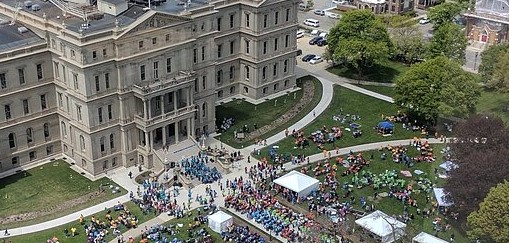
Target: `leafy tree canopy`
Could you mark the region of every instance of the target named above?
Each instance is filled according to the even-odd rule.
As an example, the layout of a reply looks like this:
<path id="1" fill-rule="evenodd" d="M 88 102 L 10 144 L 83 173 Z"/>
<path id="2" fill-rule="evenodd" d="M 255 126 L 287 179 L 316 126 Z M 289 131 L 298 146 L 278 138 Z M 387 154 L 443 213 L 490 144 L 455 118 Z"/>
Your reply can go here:
<path id="1" fill-rule="evenodd" d="M 494 68 L 492 78 L 488 80 L 488 84 L 487 82 L 488 87 L 496 88 L 498 90 L 502 92 L 509 92 L 509 50 L 507 50 L 502 56 L 501 54 L 497 61 Z"/>
<path id="2" fill-rule="evenodd" d="M 467 44 L 467 39 L 463 31 L 460 26 L 452 23 L 446 23 L 439 27 L 435 32 L 433 36 L 429 45 L 429 55 L 431 58 L 439 56 L 445 56 L 456 61 L 461 64 L 465 62 L 465 51 Z"/>
<path id="3" fill-rule="evenodd" d="M 441 56 L 413 66 L 396 80 L 395 90 L 396 90 L 395 102 L 408 112 L 416 115 L 430 122 L 435 122 L 439 115 L 446 116 L 468 114 L 473 108 L 480 94 L 479 88 L 476 78 L 471 74 L 466 72 L 456 63 L 450 60 L 445 57 Z"/>
<path id="4" fill-rule="evenodd" d="M 471 230 L 467 232 L 468 235 L 472 240 L 481 239 L 485 242 L 492 241 L 498 243 L 504 243 L 509 242 L 509 181 L 504 181 L 491 189 L 484 200 L 480 205 L 480 209 L 474 212 L 468 216 L 468 224 Z"/>
<path id="5" fill-rule="evenodd" d="M 509 44 L 505 43 L 503 44 L 499 44 L 487 46 L 489 47 L 481 53 L 481 63 L 478 69 L 480 75 L 481 75 L 483 83 L 484 82 L 486 82 L 492 78 L 493 73 L 495 69 L 495 66 L 502 56 L 506 52 L 509 50 Z"/>
<path id="6" fill-rule="evenodd" d="M 446 2 L 439 5 L 433 7 L 428 11 L 427 15 L 433 24 L 435 29 L 437 29 L 443 25 L 449 23 L 453 23 L 455 17 L 459 15 L 462 10 L 463 6 L 461 4 L 454 2 Z"/>
<path id="7" fill-rule="evenodd" d="M 419 60 L 424 58 L 426 47 L 422 39 L 422 34 L 416 26 L 410 26 L 406 27 L 396 28 L 390 30 L 392 45 L 393 47 L 392 51 L 393 51 L 392 55 L 394 58 L 399 59 L 407 63 L 413 63 Z"/>

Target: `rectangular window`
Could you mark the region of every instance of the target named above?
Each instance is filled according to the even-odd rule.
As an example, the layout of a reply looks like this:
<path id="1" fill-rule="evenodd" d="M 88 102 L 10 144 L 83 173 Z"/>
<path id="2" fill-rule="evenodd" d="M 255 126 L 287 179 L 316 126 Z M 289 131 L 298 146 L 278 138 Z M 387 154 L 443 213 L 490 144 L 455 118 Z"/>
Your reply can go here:
<path id="1" fill-rule="evenodd" d="M 46 95 L 44 94 L 42 95 L 40 95 L 41 109 L 44 110 L 47 108 Z"/>
<path id="2" fill-rule="evenodd" d="M 59 64 L 58 62 L 54 62 L 54 68 L 55 76 L 58 80 L 60 76 L 59 68 Z"/>
<path id="3" fill-rule="evenodd" d="M 145 66 L 146 65 L 141 65 L 140 68 L 140 79 L 143 81 L 146 79 Z"/>
<path id="4" fill-rule="evenodd" d="M 71 50 L 71 58 L 75 59 L 76 57 L 76 55 L 75 50 Z"/>
<path id="5" fill-rule="evenodd" d="M 204 61 L 205 59 L 205 46 L 202 46 L 201 51 L 201 60 Z"/>
<path id="6" fill-rule="evenodd" d="M 96 51 L 92 51 L 92 58 L 95 59 L 97 58 L 97 52 Z"/>
<path id="7" fill-rule="evenodd" d="M 105 83 L 106 89 L 109 89 L 110 87 L 110 82 L 109 73 L 105 73 L 104 77 L 105 79 Z"/>
<path id="8" fill-rule="evenodd" d="M 74 73 L 73 73 L 74 89 L 77 90 L 79 89 L 78 76 L 78 74 Z"/>
<path id="9" fill-rule="evenodd" d="M 274 16 L 275 20 L 274 18 L 274 24 L 277 25 L 278 23 L 279 17 L 279 13 L 280 12 L 276 11 Z"/>
<path id="10" fill-rule="evenodd" d="M 249 66 L 245 66 L 245 76 L 248 81 L 250 77 L 250 70 Z"/>
<path id="11" fill-rule="evenodd" d="M 30 111 L 29 108 L 29 104 L 28 99 L 26 99 L 22 100 L 22 101 L 24 113 L 24 115 L 28 115 Z"/>
<path id="12" fill-rule="evenodd" d="M 193 49 L 193 63 L 197 63 L 197 49 L 195 49 L 197 48 Z"/>
<path id="13" fill-rule="evenodd" d="M 7 120 L 12 118 L 11 113 L 10 105 L 4 105 L 4 109 L 5 117 Z"/>
<path id="14" fill-rule="evenodd" d="M 152 44 L 155 45 L 157 44 L 157 39 L 158 38 L 154 37 L 152 39 Z"/>
<path id="15" fill-rule="evenodd" d="M 171 73 L 172 71 L 172 65 L 171 58 L 167 58 L 166 61 L 166 71 L 167 73 Z"/>
<path id="16" fill-rule="evenodd" d="M 278 40 L 276 37 L 274 40 L 274 51 L 277 51 L 278 49 Z"/>
<path id="17" fill-rule="evenodd" d="M 262 79 L 266 79 L 266 71 L 267 67 L 263 67 L 262 70 Z"/>
<path id="18" fill-rule="evenodd" d="M 63 108 L 63 94 L 58 92 L 57 95 L 58 93 L 58 103 L 60 108 Z"/>
<path id="19" fill-rule="evenodd" d="M 159 78 L 158 71 L 158 61 L 154 61 L 156 62 L 153 62 L 153 76 L 156 80 L 157 79 Z"/>
<path id="20" fill-rule="evenodd" d="M 217 47 L 217 57 L 220 58 L 221 58 L 222 54 L 222 44 L 219 44 Z"/>
<path id="21" fill-rule="evenodd" d="M 288 60 L 284 60 L 284 71 L 283 69 L 284 73 L 287 73 L 288 69 L 288 63 L 289 61 Z"/>
<path id="22" fill-rule="evenodd" d="M 234 41 L 230 41 L 230 53 L 231 55 L 234 54 Z"/>
<path id="23" fill-rule="evenodd" d="M 170 41 L 170 34 L 166 34 L 165 39 L 166 42 Z"/>
<path id="24" fill-rule="evenodd" d="M 194 83 L 194 91 L 195 93 L 199 91 L 199 87 L 198 84 L 199 86 L 198 79 L 199 78 L 195 78 Z"/>
<path id="25" fill-rule="evenodd" d="M 221 31 L 222 19 L 223 18 L 218 18 L 217 21 L 217 31 Z"/>
<path id="26" fill-rule="evenodd" d="M 43 69 L 42 64 L 37 64 L 36 67 L 37 75 L 37 79 L 39 80 L 43 79 Z"/>
<path id="27" fill-rule="evenodd" d="M 246 26 L 246 27 L 250 27 L 250 14 L 245 14 Z"/>
<path id="28" fill-rule="evenodd" d="M 268 24 L 268 16 L 266 13 L 263 18 L 263 27 L 266 28 L 267 28 Z"/>
<path id="29" fill-rule="evenodd" d="M 107 55 L 107 49 L 103 49 L 102 52 L 103 56 L 106 57 Z"/>
<path id="30" fill-rule="evenodd" d="M 286 9 L 286 13 L 285 20 L 287 23 L 289 20 L 290 13 L 290 9 Z"/>
<path id="31" fill-rule="evenodd" d="M 277 76 L 277 70 L 278 72 L 277 68 L 278 70 L 278 64 L 276 64 L 278 63 L 274 64 L 273 69 L 273 76 Z"/>
<path id="32" fill-rule="evenodd" d="M 108 115 L 108 119 L 111 120 L 113 119 L 112 109 L 112 105 L 108 105 L 107 108 Z"/>
<path id="33" fill-rule="evenodd" d="M 245 50 L 246 54 L 249 54 L 250 50 L 250 42 L 247 40 L 245 40 Z"/>
<path id="34" fill-rule="evenodd" d="M 68 96 L 67 95 L 65 96 L 66 100 L 66 108 L 67 112 L 70 112 L 70 101 Z"/>
<path id="35" fill-rule="evenodd" d="M 285 37 L 285 48 L 288 48 L 289 46 L 289 37 L 291 36 L 287 35 Z"/>
<path id="36" fill-rule="evenodd" d="M 234 16 L 232 13 L 230 16 L 230 28 L 233 28 L 234 26 Z"/>
<path id="37" fill-rule="evenodd" d="M 230 66 L 230 70 L 229 75 L 230 80 L 233 80 L 234 79 L 235 67 L 236 66 Z"/>
<path id="38" fill-rule="evenodd" d="M 95 86 L 96 92 L 99 92 L 100 90 L 100 81 L 99 76 L 96 75 L 94 78 L 95 78 Z"/>
<path id="39" fill-rule="evenodd" d="M 99 123 L 102 123 L 103 121 L 102 108 L 98 108 L 98 117 Z"/>
<path id="40" fill-rule="evenodd" d="M 53 145 L 49 145 L 48 147 L 47 145 L 46 152 L 47 150 L 47 155 L 49 155 L 53 154 Z"/>
<path id="41" fill-rule="evenodd" d="M 202 89 L 205 90 L 206 88 L 206 83 L 207 77 L 206 76 L 202 76 Z"/>
<path id="42" fill-rule="evenodd" d="M 33 151 L 29 152 L 29 157 L 30 161 L 32 161 L 36 159 L 37 158 L 36 151 Z"/>
<path id="43" fill-rule="evenodd" d="M 139 49 L 142 49 L 144 45 L 144 42 L 143 41 L 139 41 L 138 45 L 139 43 Z"/>
<path id="44" fill-rule="evenodd" d="M 263 54 L 266 54 L 267 52 L 267 41 L 264 41 L 263 44 Z"/>
<path id="45" fill-rule="evenodd" d="M 6 75 L 5 73 L 0 73 L 0 85 L 1 89 L 5 89 L 7 88 Z"/>
<path id="46" fill-rule="evenodd" d="M 82 120 L 81 106 L 80 105 L 76 105 L 77 116 L 77 120 L 80 121 Z"/>
<path id="47" fill-rule="evenodd" d="M 218 80 L 216 80 L 219 85 L 222 81 L 222 70 L 218 70 L 220 71 L 217 71 L 216 78 Z"/>
<path id="48" fill-rule="evenodd" d="M 22 68 L 20 69 L 18 69 L 18 71 L 19 81 L 21 85 L 24 84 L 25 84 L 25 82 L 24 69 Z"/>

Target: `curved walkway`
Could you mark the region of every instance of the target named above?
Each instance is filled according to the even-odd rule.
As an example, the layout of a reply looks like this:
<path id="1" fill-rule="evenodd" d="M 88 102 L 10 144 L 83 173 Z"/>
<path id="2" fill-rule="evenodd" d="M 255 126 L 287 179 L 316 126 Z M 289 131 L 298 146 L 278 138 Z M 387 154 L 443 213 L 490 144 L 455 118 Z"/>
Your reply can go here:
<path id="1" fill-rule="evenodd" d="M 333 85 L 337 84 L 349 89 L 392 103 L 392 98 L 387 96 L 376 93 L 348 83 L 348 80 L 330 73 L 323 69 L 315 70 L 303 69 L 297 66 L 296 69 L 297 76 L 303 76 L 312 73 L 322 84 L 322 97 L 315 109 L 287 129 L 292 130 L 299 130 L 311 123 L 318 116 L 323 113 L 333 100 Z M 12 237 L 42 231 L 63 225 L 77 220 L 81 215 L 88 216 L 99 212 L 106 208 L 112 207 L 119 202 L 124 203 L 129 201 L 128 194 L 116 198 L 62 217 L 41 223 L 17 228 L 9 229 L 10 236 L 5 236 L 0 233 L 0 238 Z M 128 178 L 127 173 L 130 171 L 138 171 L 134 168 L 121 168 L 109 173 L 108 177 L 129 191 L 135 191 L 138 186 L 134 181 Z M 410 140 L 398 140 L 359 145 L 340 149 L 339 155 L 334 151 L 331 152 L 333 157 L 346 154 L 351 151 L 363 151 L 372 150 L 388 144 L 407 144 Z M 245 158 L 239 164 L 238 171 L 225 175 L 224 178 L 234 179 L 239 176 L 245 176 L 243 168 L 250 165 Z M 140 225 L 140 228 L 147 226 L 149 227 L 156 223 L 162 223 L 172 218 L 164 213 L 159 216 Z M 267 139 L 267 145 L 276 143 L 285 138 L 284 130 Z M 202 184 L 192 189 L 193 193 L 205 195 L 205 185 Z M 251 145 L 241 150 L 244 154 L 249 153 L 264 146 Z M 322 153 L 309 156 L 311 162 L 315 162 L 324 159 Z M 177 198 L 178 201 L 187 201 L 187 190 L 183 190 Z M 125 235 L 139 236 L 141 233 L 139 229 L 134 229 L 125 233 Z M 220 194 L 216 200 L 217 205 L 224 205 L 224 199 Z M 284 166 L 286 170 L 290 170 L 298 166 L 288 163 Z M 196 208 L 200 206 L 196 202 L 192 202 L 191 207 Z M 429 139 L 430 143 L 440 143 L 440 141 L 433 139 Z M 213 183 L 212 188 L 219 191 L 217 184 Z M 228 148 L 233 151 L 237 149 Z M 213 141 L 219 144 L 219 141 Z M 116 240 L 111 241 L 116 243 Z M 223 146 L 229 147 L 223 144 Z"/>

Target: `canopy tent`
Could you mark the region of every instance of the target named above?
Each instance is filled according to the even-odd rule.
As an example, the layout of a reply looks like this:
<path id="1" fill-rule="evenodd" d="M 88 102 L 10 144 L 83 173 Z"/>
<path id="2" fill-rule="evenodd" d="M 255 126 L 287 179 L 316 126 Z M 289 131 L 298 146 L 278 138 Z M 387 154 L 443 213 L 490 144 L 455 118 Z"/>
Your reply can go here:
<path id="1" fill-rule="evenodd" d="M 378 123 L 377 128 L 378 132 L 382 134 L 383 135 L 392 134 L 394 131 L 394 124 L 388 121 L 383 121 Z"/>
<path id="2" fill-rule="evenodd" d="M 297 171 L 292 171 L 275 180 L 273 182 L 298 194 L 299 197 L 305 197 L 309 195 L 313 191 L 318 189 L 319 185 L 319 180 L 309 176 L 301 173 Z"/>
<path id="3" fill-rule="evenodd" d="M 210 229 L 218 233 L 221 233 L 226 231 L 229 226 L 233 224 L 233 218 L 231 215 L 227 214 L 222 211 L 218 211 L 208 217 L 208 221 Z"/>
<path id="4" fill-rule="evenodd" d="M 443 169 L 447 172 L 448 172 L 454 169 L 458 168 L 458 165 L 451 161 L 445 161 L 445 162 L 439 165 L 439 167 Z"/>
<path id="5" fill-rule="evenodd" d="M 448 241 L 443 240 L 439 238 L 424 232 L 421 232 L 412 239 L 412 243 L 448 243 Z"/>
<path id="6" fill-rule="evenodd" d="M 453 203 L 451 202 L 446 201 L 445 197 L 447 193 L 445 192 L 443 188 L 433 188 L 433 189 L 437 202 L 440 207 L 448 207 L 453 205 Z"/>
<path id="7" fill-rule="evenodd" d="M 356 224 L 378 236 L 378 239 L 383 243 L 391 243 L 405 235 L 406 224 L 397 220 L 394 218 L 378 210 L 355 221 Z"/>

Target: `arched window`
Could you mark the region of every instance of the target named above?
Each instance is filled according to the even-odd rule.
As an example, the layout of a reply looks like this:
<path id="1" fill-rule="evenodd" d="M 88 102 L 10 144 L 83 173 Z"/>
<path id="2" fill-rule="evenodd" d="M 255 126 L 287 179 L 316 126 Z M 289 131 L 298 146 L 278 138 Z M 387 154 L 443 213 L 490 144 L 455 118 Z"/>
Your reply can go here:
<path id="1" fill-rule="evenodd" d="M 202 117 L 206 117 L 207 113 L 207 103 L 203 103 L 202 108 Z"/>
<path id="2" fill-rule="evenodd" d="M 43 127 L 44 133 L 44 137 L 47 138 L 50 136 L 49 128 L 49 124 L 48 123 L 44 123 Z"/>
<path id="3" fill-rule="evenodd" d="M 67 135 L 67 131 L 65 123 L 62 121 L 61 124 L 62 132 L 65 138 Z"/>
<path id="4" fill-rule="evenodd" d="M 230 94 L 236 93 L 235 92 L 235 86 L 231 86 L 230 89 Z"/>
<path id="5" fill-rule="evenodd" d="M 230 66 L 230 71 L 229 76 L 230 80 L 233 80 L 234 78 L 235 70 L 235 66 Z"/>
<path id="6" fill-rule="evenodd" d="M 101 152 L 105 152 L 105 137 L 101 137 L 100 140 L 100 150 Z"/>
<path id="7" fill-rule="evenodd" d="M 110 138 L 109 136 L 110 142 L 110 148 L 113 149 L 115 148 L 114 138 L 114 134 L 110 134 Z"/>
<path id="8" fill-rule="evenodd" d="M 27 143 L 32 143 L 33 141 L 33 131 L 31 127 L 30 127 L 26 129 Z"/>
<path id="9" fill-rule="evenodd" d="M 15 148 L 16 146 L 15 135 L 14 133 L 10 133 L 8 136 L 9 144 L 10 148 Z"/>
<path id="10" fill-rule="evenodd" d="M 85 140 L 83 136 L 81 134 L 80 137 L 80 147 L 83 152 L 86 148 L 85 145 Z"/>
<path id="11" fill-rule="evenodd" d="M 250 71 L 249 66 L 245 66 L 245 77 L 248 81 L 250 78 Z"/>

